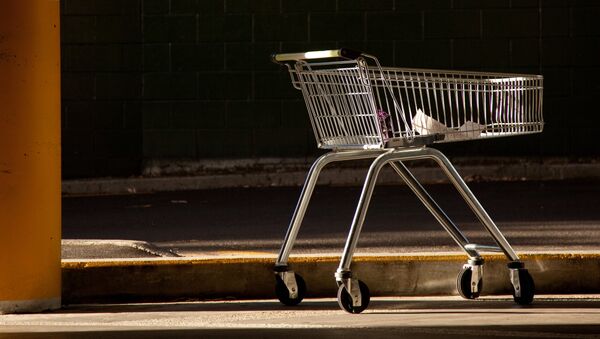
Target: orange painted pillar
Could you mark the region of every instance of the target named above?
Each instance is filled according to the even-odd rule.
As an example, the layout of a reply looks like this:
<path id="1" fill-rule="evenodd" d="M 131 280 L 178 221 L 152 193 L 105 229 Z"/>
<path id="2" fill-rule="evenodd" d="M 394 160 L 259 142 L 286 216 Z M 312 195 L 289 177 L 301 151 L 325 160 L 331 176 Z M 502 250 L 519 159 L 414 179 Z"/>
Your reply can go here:
<path id="1" fill-rule="evenodd" d="M 57 308 L 61 305 L 61 265 L 60 261 L 61 229 L 60 118 L 60 21 L 58 0 L 1 0 L 0 5 L 0 313 L 33 312 Z"/>

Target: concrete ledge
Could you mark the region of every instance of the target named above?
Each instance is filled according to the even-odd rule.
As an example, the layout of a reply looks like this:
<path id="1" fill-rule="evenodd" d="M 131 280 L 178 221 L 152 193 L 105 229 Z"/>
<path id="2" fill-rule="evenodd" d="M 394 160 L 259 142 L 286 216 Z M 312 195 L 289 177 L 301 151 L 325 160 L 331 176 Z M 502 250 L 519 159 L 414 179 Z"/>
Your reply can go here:
<path id="1" fill-rule="evenodd" d="M 29 300 L 18 300 L 0 301 L 0 314 L 25 313 L 36 313 L 46 311 L 59 309 L 61 306 L 61 297 L 56 297 L 54 298 L 39 299 Z"/>
<path id="2" fill-rule="evenodd" d="M 150 256 L 163 257 L 178 257 L 178 255 L 170 251 L 158 247 L 151 243 L 144 241 L 128 240 L 112 239 L 108 240 L 102 239 L 62 239 L 62 257 L 87 259 L 94 258 L 114 258 L 126 256 L 127 257 L 142 258 Z"/>
<path id="3" fill-rule="evenodd" d="M 63 302 L 67 304 L 92 302 L 159 301 L 221 299 L 274 298 L 274 276 L 272 272 L 274 257 L 259 256 L 239 258 L 174 258 L 106 260 L 63 260 Z M 464 254 L 454 253 L 435 254 L 375 255 L 355 256 L 353 272 L 369 286 L 373 296 L 456 295 L 456 276 L 466 260 Z M 600 293 L 600 252 L 544 252 L 521 256 L 535 280 L 537 294 L 567 294 Z M 337 290 L 333 275 L 339 262 L 339 256 L 306 256 L 293 258 L 290 262 L 292 269 L 302 275 L 307 284 L 308 297 L 335 297 Z M 499 255 L 487 255 L 484 275 L 483 294 L 510 294 L 511 290 L 505 258 Z"/>
<path id="4" fill-rule="evenodd" d="M 100 178 L 63 181 L 62 188 L 63 194 L 70 195 L 150 193 L 150 192 L 247 187 L 297 186 L 303 185 L 312 159 L 239 159 L 230 160 L 195 162 L 176 161 L 162 162 L 156 161 L 144 170 L 144 177 L 130 178 Z M 580 162 L 573 162 L 566 159 L 547 158 L 536 161 L 526 158 L 458 158 L 452 159 L 458 170 L 466 181 L 508 181 L 529 180 L 600 179 L 600 162 L 590 159 Z M 319 180 L 320 184 L 343 186 L 362 185 L 369 163 L 357 161 L 333 165 L 324 169 Z M 440 183 L 447 181 L 442 171 L 428 162 L 417 162 L 411 169 L 423 184 Z M 401 184 L 398 176 L 390 169 L 384 169 L 378 179 L 378 184 Z"/>

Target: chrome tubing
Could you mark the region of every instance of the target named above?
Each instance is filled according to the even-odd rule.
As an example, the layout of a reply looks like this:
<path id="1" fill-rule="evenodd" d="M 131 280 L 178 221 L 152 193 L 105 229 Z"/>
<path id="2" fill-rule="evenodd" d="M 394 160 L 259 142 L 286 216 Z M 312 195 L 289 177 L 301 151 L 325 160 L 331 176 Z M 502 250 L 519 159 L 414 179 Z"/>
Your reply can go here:
<path id="1" fill-rule="evenodd" d="M 390 151 L 379 156 L 374 160 L 369 169 L 367 175 L 360 197 L 358 204 L 351 226 L 339 267 L 337 271 L 336 278 L 341 277 L 343 272 L 346 272 L 350 270 L 350 265 L 360 234 L 368 208 L 374 187 L 379 173 L 381 169 L 393 156 L 393 151 Z"/>
<path id="2" fill-rule="evenodd" d="M 440 151 L 429 148 L 416 148 L 414 149 L 398 149 L 389 151 L 380 155 L 374 160 L 369 169 L 351 226 L 344 250 L 336 276 L 340 276 L 345 272 L 349 272 L 351 263 L 365 218 L 377 178 L 382 167 L 388 163 L 395 161 L 426 159 L 433 159 L 439 165 L 466 202 L 482 223 L 490 235 L 511 261 L 519 261 L 520 259 L 479 202 L 450 162 Z M 405 167 L 406 172 L 399 166 L 392 164 L 393 169 L 406 181 L 409 186 L 434 215 L 442 225 L 467 254 L 474 259 L 479 258 L 477 251 L 473 247 L 467 248 L 468 241 L 428 194 Z"/>
<path id="3" fill-rule="evenodd" d="M 471 259 L 480 259 L 480 255 L 475 249 L 466 247 L 469 242 L 466 237 L 451 220 L 447 215 L 401 161 L 396 162 L 390 162 L 390 165 L 409 187 L 435 218 L 443 227 L 458 245 L 468 254 Z"/>
<path id="4" fill-rule="evenodd" d="M 323 155 L 314 162 L 310 169 L 306 179 L 294 212 L 278 257 L 275 266 L 286 266 L 292 249 L 295 242 L 307 208 L 309 203 L 320 173 L 325 166 L 333 162 L 373 158 L 386 151 L 382 150 L 377 150 L 366 152 L 362 151 L 356 151 L 330 152 Z"/>
<path id="5" fill-rule="evenodd" d="M 451 163 L 443 153 L 433 148 L 427 148 L 428 157 L 436 161 L 445 173 L 457 190 L 461 195 L 468 205 L 480 220 L 490 235 L 502 250 L 507 257 L 512 261 L 520 261 L 518 256 L 480 203 Z"/>

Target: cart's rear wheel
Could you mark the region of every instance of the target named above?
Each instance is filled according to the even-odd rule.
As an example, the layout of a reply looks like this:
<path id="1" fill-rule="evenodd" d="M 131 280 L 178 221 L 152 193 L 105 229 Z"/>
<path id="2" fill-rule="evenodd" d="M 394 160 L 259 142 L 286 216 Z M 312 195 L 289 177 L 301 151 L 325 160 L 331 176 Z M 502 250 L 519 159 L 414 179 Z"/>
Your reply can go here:
<path id="1" fill-rule="evenodd" d="M 464 267 L 459 273 L 457 279 L 457 289 L 459 293 L 463 298 L 468 299 L 475 299 L 480 296 L 480 292 L 483 284 L 482 281 L 484 279 L 480 279 L 477 284 L 477 292 L 472 292 L 471 285 L 472 275 L 473 273 L 471 267 Z"/>
<path id="2" fill-rule="evenodd" d="M 339 286 L 337 298 L 339 306 L 344 310 L 349 313 L 356 314 L 363 312 L 368 307 L 370 300 L 370 292 L 368 286 L 362 281 L 358 280 L 359 287 L 361 295 L 361 306 L 354 306 L 352 300 L 351 296 L 344 285 L 342 284 Z"/>
<path id="3" fill-rule="evenodd" d="M 306 292 L 306 286 L 305 282 L 301 276 L 295 273 L 294 274 L 295 278 L 297 287 L 297 298 L 290 298 L 289 291 L 287 287 L 280 276 L 276 274 L 276 283 L 275 290 L 277 297 L 282 304 L 289 306 L 293 306 L 297 305 L 302 301 L 305 296 Z"/>
<path id="4" fill-rule="evenodd" d="M 517 304 L 524 305 L 528 305 L 532 303 L 534 297 L 535 291 L 535 286 L 534 281 L 527 269 L 521 268 L 518 269 L 519 281 L 520 289 L 521 289 L 519 298 L 516 296 L 516 292 L 513 285 L 513 296 L 514 300 Z"/>

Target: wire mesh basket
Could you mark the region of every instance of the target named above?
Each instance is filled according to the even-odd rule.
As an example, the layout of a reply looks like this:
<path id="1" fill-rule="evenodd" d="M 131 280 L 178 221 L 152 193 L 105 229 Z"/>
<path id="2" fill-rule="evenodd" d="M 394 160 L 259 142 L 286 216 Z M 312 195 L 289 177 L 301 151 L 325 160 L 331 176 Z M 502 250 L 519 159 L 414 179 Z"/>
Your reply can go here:
<path id="1" fill-rule="evenodd" d="M 453 71 L 382 67 L 374 56 L 363 54 L 353 60 L 320 61 L 299 60 L 288 67 L 294 86 L 302 91 L 318 146 L 325 149 L 372 149 L 415 146 L 435 143 L 517 135 L 541 132 L 543 128 L 542 108 L 543 76 L 534 75 Z"/>

